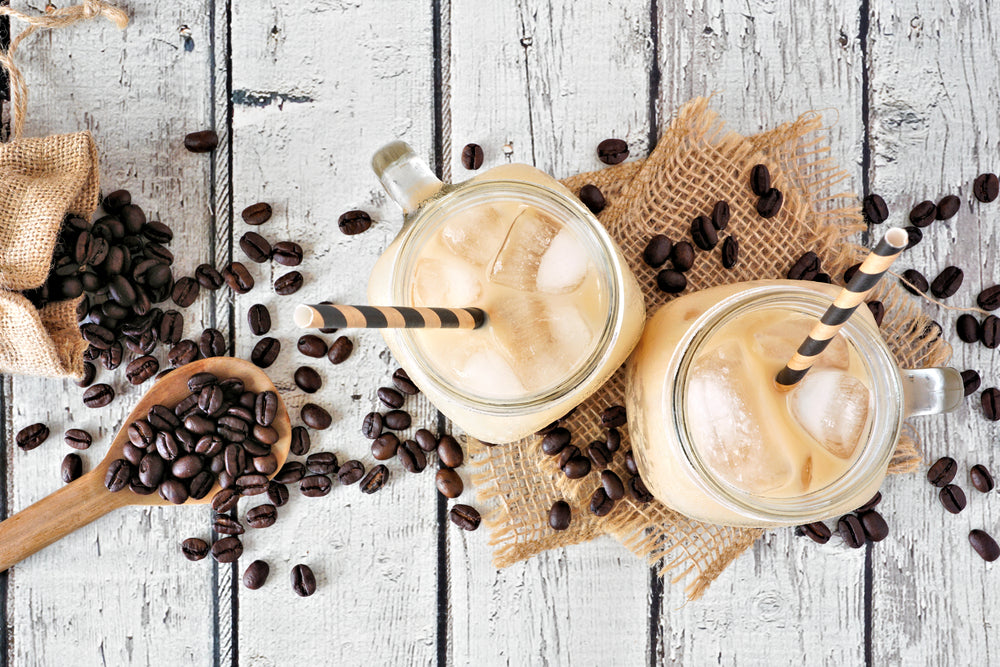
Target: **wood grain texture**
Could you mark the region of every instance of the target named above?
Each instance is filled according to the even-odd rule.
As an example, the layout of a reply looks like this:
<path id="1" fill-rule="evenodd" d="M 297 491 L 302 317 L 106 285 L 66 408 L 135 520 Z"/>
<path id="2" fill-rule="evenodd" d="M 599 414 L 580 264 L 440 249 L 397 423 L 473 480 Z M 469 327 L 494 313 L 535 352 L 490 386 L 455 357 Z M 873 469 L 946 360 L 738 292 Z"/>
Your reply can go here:
<path id="1" fill-rule="evenodd" d="M 1000 82 L 980 64 L 997 60 L 1000 50 L 996 29 L 1000 16 L 997 6 L 984 2 L 871 2 L 872 189 L 885 197 L 893 220 L 905 219 L 913 204 L 926 199 L 937 201 L 946 194 L 959 194 L 963 207 L 953 219 L 927 226 L 922 243 L 903 254 L 896 272 L 915 267 L 931 279 L 946 266 L 956 264 L 965 270 L 964 285 L 946 302 L 953 306 L 971 306 L 981 288 L 1000 282 L 998 255 L 1000 205 L 976 202 L 970 188 L 978 173 L 1000 170 L 997 148 L 1000 125 L 994 110 L 1000 102 Z M 997 424 L 983 419 L 977 393 L 961 409 L 943 418 L 920 418 L 919 427 L 928 464 L 944 454 L 957 460 L 960 471 L 955 481 L 967 494 L 968 506 L 959 516 L 946 513 L 924 475 L 926 465 L 916 474 L 889 481 L 884 504 L 893 534 L 873 552 L 873 664 L 968 664 L 990 662 L 1000 653 L 997 610 L 990 591 L 996 591 L 997 566 L 980 560 L 968 543 L 968 532 L 977 527 L 997 536 L 1000 531 L 1000 506 L 995 493 L 984 496 L 970 487 L 967 470 L 977 462 L 998 471 Z M 940 322 L 955 347 L 954 366 L 979 370 L 986 388 L 1000 383 L 1000 359 L 994 351 L 960 342 L 953 331 L 958 314 L 927 304 L 924 309 Z"/>
<path id="2" fill-rule="evenodd" d="M 210 48 L 204 2 L 187 0 L 166 6 L 137 6 L 132 13 L 132 24 L 123 32 L 100 20 L 51 34 L 37 34 L 22 46 L 21 62 L 30 90 L 27 136 L 90 129 L 100 148 L 102 185 L 128 188 L 150 217 L 171 224 L 178 235 L 171 248 L 178 258 L 174 271 L 190 273 L 199 262 L 207 259 L 206 244 L 212 221 L 206 202 L 209 171 L 206 157 L 187 153 L 181 144 L 185 133 L 208 125 L 208 68 Z M 187 536 L 208 536 L 208 509 L 196 508 L 129 508 L 110 514 L 12 569 L 6 619 L 13 632 L 8 648 L 10 664 L 147 664 L 156 661 L 194 662 L 212 654 L 211 571 L 209 562 L 191 563 L 180 557 L 179 542 Z M 86 470 L 100 461 L 120 423 L 141 395 L 124 380 L 124 367 L 113 374 L 101 368 L 97 380 L 110 382 L 120 394 L 110 408 L 95 411 L 82 406 L 81 391 L 71 382 L 13 377 L 6 398 L 9 411 L 8 434 L 35 420 L 49 423 L 53 435 L 44 446 L 27 454 L 7 445 L 9 512 L 14 512 L 60 487 L 59 462 L 69 450 L 62 442 L 62 432 L 71 427 L 88 429 L 95 437 L 95 445 L 83 455 Z M 189 332 L 204 318 L 203 300 L 187 312 L 186 325 Z M 190 29 L 193 49 L 186 51 L 181 25 Z"/>

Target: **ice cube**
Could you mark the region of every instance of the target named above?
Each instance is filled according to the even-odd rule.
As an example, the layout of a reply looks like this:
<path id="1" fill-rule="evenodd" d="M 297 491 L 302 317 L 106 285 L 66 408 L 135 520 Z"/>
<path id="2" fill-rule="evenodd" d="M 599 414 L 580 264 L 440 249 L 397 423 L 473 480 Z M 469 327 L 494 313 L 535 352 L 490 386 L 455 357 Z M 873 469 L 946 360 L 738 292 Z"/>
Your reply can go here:
<path id="1" fill-rule="evenodd" d="M 572 292 L 583 282 L 588 269 L 589 259 L 586 251 L 571 230 L 565 228 L 558 232 L 541 258 L 536 277 L 536 286 L 539 291 L 550 293 L 565 293 Z"/>
<path id="2" fill-rule="evenodd" d="M 463 211 L 453 216 L 442 226 L 440 234 L 443 242 L 450 251 L 477 266 L 486 266 L 496 255 L 505 237 L 507 229 L 500 211 L 491 206 L 485 205 Z"/>
<path id="3" fill-rule="evenodd" d="M 463 380 L 465 386 L 476 388 L 482 396 L 498 398 L 509 398 L 525 395 L 525 388 L 511 367 L 499 352 L 484 347 L 471 353 L 455 373 Z"/>
<path id="4" fill-rule="evenodd" d="M 856 450 L 868 421 L 870 392 L 862 381 L 848 374 L 830 370 L 812 370 L 793 388 L 788 397 L 790 411 L 795 419 L 810 436 L 833 455 L 843 459 L 849 459 Z"/>
<path id="5" fill-rule="evenodd" d="M 811 331 L 816 322 L 813 319 L 804 318 L 786 319 L 769 325 L 753 333 L 757 351 L 765 358 L 784 364 L 790 359 Z M 830 342 L 822 354 L 817 357 L 813 364 L 815 368 L 833 368 L 847 370 L 849 362 L 847 343 L 842 334 L 838 334 Z"/>
<path id="6" fill-rule="evenodd" d="M 781 450 L 768 444 L 751 402 L 757 391 L 749 380 L 751 371 L 746 363 L 743 348 L 735 341 L 729 341 L 697 360 L 690 370 L 687 391 L 687 411 L 691 433 L 698 451 L 709 467 L 720 477 L 739 489 L 758 494 L 781 488 L 791 480 L 793 473 L 792 466 Z"/>
<path id="7" fill-rule="evenodd" d="M 482 285 L 474 268 L 461 260 L 435 259 L 420 259 L 416 266 L 412 285 L 414 303 L 419 306 L 438 307 L 465 307 L 476 303 L 482 292 Z"/>
<path id="8" fill-rule="evenodd" d="M 516 217 L 489 271 L 489 281 L 523 291 L 532 292 L 538 290 L 537 277 L 542 258 L 555 238 L 562 229 L 558 222 L 546 214 L 534 208 L 525 208 Z"/>

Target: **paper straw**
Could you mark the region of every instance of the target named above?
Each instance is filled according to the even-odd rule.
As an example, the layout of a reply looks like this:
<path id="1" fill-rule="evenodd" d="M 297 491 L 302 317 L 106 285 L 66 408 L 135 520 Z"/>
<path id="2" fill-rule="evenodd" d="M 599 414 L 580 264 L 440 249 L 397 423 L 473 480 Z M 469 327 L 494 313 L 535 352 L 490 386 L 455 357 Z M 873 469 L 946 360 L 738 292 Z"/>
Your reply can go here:
<path id="1" fill-rule="evenodd" d="M 908 234 L 902 228 L 890 228 L 863 262 L 856 273 L 799 347 L 796 353 L 776 377 L 776 383 L 779 389 L 788 390 L 803 378 L 812 366 L 816 357 L 821 354 L 858 307 L 865 299 L 908 243 Z"/>
<path id="2" fill-rule="evenodd" d="M 294 315 L 295 324 L 302 328 L 431 328 L 474 329 L 480 327 L 486 320 L 486 313 L 478 308 L 447 308 L 337 305 L 326 304 L 298 305 Z"/>

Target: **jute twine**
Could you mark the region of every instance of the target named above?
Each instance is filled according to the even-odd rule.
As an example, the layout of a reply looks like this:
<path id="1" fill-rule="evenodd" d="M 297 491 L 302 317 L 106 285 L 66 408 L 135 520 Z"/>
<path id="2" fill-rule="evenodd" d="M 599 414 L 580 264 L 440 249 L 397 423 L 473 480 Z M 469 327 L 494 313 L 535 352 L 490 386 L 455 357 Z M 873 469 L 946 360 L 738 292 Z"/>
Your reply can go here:
<path id="1" fill-rule="evenodd" d="M 46 282 L 60 226 L 68 213 L 90 219 L 100 200 L 97 148 L 88 132 L 23 139 L 28 93 L 26 82 L 13 57 L 22 41 L 39 29 L 56 29 L 99 16 L 105 16 L 123 29 L 129 20 L 124 12 L 100 0 L 85 0 L 84 4 L 58 9 L 49 4 L 44 15 L 29 15 L 6 6 L 0 6 L 0 14 L 25 21 L 29 26 L 14 38 L 6 51 L 0 53 L 0 64 L 9 72 L 12 106 L 13 141 L 0 146 L 0 372 L 59 377 L 80 377 L 83 372 L 83 351 L 88 347 L 78 331 L 76 311 L 80 299 L 52 303 L 38 310 L 19 292 L 40 287 Z"/>
<path id="2" fill-rule="evenodd" d="M 695 265 L 687 274 L 688 292 L 739 281 L 783 278 L 801 254 L 811 249 L 821 257 L 823 269 L 842 285 L 843 270 L 863 258 L 865 249 L 849 241 L 864 228 L 855 194 L 839 190 L 848 174 L 832 162 L 828 140 L 818 113 L 810 113 L 768 132 L 748 137 L 726 130 L 718 115 L 708 109 L 708 99 L 698 98 L 682 107 L 648 159 L 572 177 L 562 181 L 574 192 L 589 182 L 600 187 L 609 204 L 599 217 L 621 248 L 644 290 L 650 314 L 673 297 L 655 288 L 655 271 L 640 260 L 649 237 L 660 232 L 677 241 L 690 239 L 691 220 L 697 215 L 709 215 L 716 201 L 728 200 L 733 218 L 721 236 L 736 235 L 740 245 L 740 262 L 731 271 L 721 267 L 720 244 L 711 252 L 697 252 Z M 710 525 L 690 520 L 655 501 L 641 505 L 626 496 L 609 515 L 599 519 L 588 510 L 589 498 L 600 483 L 597 469 L 581 480 L 569 480 L 540 449 L 540 438 L 533 437 L 508 445 L 488 447 L 469 440 L 480 503 L 489 508 L 484 519 L 491 532 L 495 566 L 503 567 L 549 549 L 580 543 L 608 533 L 677 581 L 688 578 L 687 597 L 697 599 L 717 576 L 762 534 L 761 530 Z M 941 337 L 940 327 L 927 318 L 893 281 L 883 281 L 874 296 L 887 307 L 881 331 L 901 366 L 911 368 L 940 365 L 950 357 L 951 348 Z M 564 422 L 579 447 L 606 437 L 599 416 L 607 406 L 624 404 L 624 374 L 621 370 Z M 769 166 L 774 184 L 786 195 L 782 209 L 776 217 L 765 221 L 755 211 L 756 198 L 747 187 L 750 169 L 759 162 Z M 915 432 L 907 425 L 889 472 L 913 471 L 921 461 Z M 568 531 L 555 532 L 548 525 L 548 509 L 560 498 L 570 503 L 574 517 Z M 631 448 L 624 428 L 623 442 L 610 468 L 627 480 L 622 452 Z"/>

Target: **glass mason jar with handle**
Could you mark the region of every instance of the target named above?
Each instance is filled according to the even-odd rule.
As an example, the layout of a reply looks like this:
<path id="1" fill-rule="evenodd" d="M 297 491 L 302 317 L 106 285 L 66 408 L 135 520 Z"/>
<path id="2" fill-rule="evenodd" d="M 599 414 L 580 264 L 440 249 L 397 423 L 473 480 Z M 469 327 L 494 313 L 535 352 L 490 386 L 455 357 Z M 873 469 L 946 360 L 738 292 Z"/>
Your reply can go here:
<path id="1" fill-rule="evenodd" d="M 486 324 L 477 330 L 385 329 L 382 333 L 395 358 L 436 407 L 470 435 L 489 442 L 510 442 L 531 434 L 567 413 L 600 387 L 625 360 L 640 337 L 646 313 L 641 292 L 618 247 L 590 211 L 571 192 L 546 173 L 525 164 L 501 165 L 458 185 L 442 184 L 407 144 L 395 141 L 376 152 L 371 165 L 388 193 L 406 214 L 402 229 L 377 262 L 369 278 L 368 295 L 370 305 L 480 307 L 487 313 Z"/>
<path id="2" fill-rule="evenodd" d="M 641 475 L 650 492 L 666 505 L 694 519 L 717 524 L 749 526 L 797 525 L 843 515 L 865 504 L 879 489 L 895 450 L 905 417 L 950 411 L 965 397 L 960 373 L 952 368 L 900 370 L 868 308 L 859 308 L 800 382 L 787 392 L 778 389 L 773 379 L 841 289 L 835 286 L 797 281 L 758 281 L 711 288 L 673 300 L 652 316 L 628 365 L 627 404 L 633 453 Z"/>

